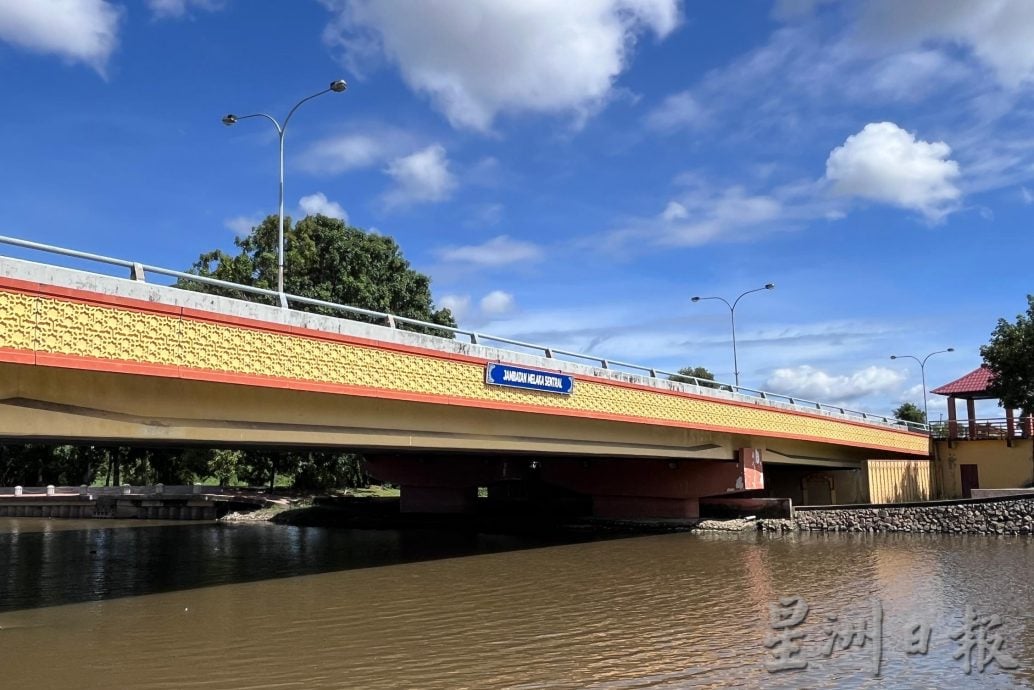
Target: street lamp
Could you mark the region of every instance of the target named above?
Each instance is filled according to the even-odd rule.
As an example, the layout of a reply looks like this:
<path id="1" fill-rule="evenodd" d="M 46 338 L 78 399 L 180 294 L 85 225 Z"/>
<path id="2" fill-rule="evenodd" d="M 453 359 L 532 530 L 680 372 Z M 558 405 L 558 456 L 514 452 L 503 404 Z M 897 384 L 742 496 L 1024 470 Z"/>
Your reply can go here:
<path id="1" fill-rule="evenodd" d="M 954 352 L 954 348 L 950 347 L 944 350 L 934 351 L 924 356 L 921 360 L 917 357 L 912 355 L 891 355 L 889 359 L 894 360 L 900 358 L 909 358 L 915 360 L 920 365 L 921 370 L 924 404 L 924 415 L 926 419 L 926 424 L 930 423 L 928 411 L 927 389 L 925 375 L 925 364 L 929 358 L 937 354 Z"/>
<path id="2" fill-rule="evenodd" d="M 240 120 L 257 117 L 263 117 L 272 122 L 277 131 L 279 138 L 279 229 L 278 252 L 278 291 L 280 298 L 281 307 L 288 308 L 284 287 L 284 139 L 286 128 L 291 117 L 298 108 L 307 101 L 329 92 L 339 93 L 346 90 L 347 84 L 343 79 L 332 81 L 328 88 L 302 99 L 293 106 L 287 115 L 282 125 L 273 117 L 265 113 L 257 113 L 240 116 L 232 114 L 228 114 L 222 118 L 222 122 L 228 126 L 234 125 Z"/>
<path id="3" fill-rule="evenodd" d="M 705 297 L 695 296 L 691 298 L 691 302 L 698 302 L 702 300 L 718 300 L 726 304 L 730 311 L 732 331 L 732 340 L 734 359 L 734 371 L 735 385 L 739 388 L 739 377 L 735 322 L 735 309 L 738 303 L 745 295 L 766 290 L 771 290 L 775 288 L 775 283 L 767 283 L 762 287 L 746 291 L 742 293 L 730 304 L 725 298 L 719 297 Z"/>

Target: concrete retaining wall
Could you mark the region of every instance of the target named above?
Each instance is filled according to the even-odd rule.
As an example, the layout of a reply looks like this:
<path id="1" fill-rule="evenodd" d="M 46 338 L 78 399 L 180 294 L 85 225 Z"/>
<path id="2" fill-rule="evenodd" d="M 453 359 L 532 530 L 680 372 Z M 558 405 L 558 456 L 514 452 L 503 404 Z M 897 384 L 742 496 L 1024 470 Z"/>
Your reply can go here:
<path id="1" fill-rule="evenodd" d="M 759 529 L 770 531 L 890 532 L 974 533 L 981 534 L 1034 534 L 1034 497 L 981 499 L 896 506 L 858 506 L 850 508 L 797 509 L 793 520 L 759 520 Z"/>

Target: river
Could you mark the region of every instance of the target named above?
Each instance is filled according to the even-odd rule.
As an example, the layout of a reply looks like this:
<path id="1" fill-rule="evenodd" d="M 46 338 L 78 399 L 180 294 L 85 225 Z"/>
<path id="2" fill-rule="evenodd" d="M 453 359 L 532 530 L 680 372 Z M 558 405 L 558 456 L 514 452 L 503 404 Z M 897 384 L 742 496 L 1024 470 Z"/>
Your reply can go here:
<path id="1" fill-rule="evenodd" d="M 266 689 L 311 688 L 525 689 L 846 688 L 1034 687 L 1034 540 L 1024 537 L 858 534 L 681 533 L 606 539 L 550 539 L 429 530 L 360 530 L 240 524 L 33 520 L 0 518 L 0 688 Z M 978 617 L 966 627 L 966 606 Z"/>

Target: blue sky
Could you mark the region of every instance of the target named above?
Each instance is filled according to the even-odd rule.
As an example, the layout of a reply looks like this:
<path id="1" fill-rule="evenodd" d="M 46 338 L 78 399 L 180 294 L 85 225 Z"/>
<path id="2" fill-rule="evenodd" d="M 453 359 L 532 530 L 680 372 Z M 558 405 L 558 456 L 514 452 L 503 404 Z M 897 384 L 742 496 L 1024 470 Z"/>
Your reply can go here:
<path id="1" fill-rule="evenodd" d="M 1026 307 L 1033 244 L 1028 224 L 1034 193 L 1034 40 L 1034 4 L 1026 0 L 936 1 L 682 3 L 677 0 L 284 0 L 0 0 L 0 79 L 4 93 L 3 234 L 181 269 L 211 247 L 231 248 L 234 236 L 276 209 L 277 143 L 273 125 L 259 118 L 224 127 L 222 114 L 267 112 L 281 119 L 296 101 L 344 77 L 350 89 L 303 104 L 287 130 L 287 212 L 322 212 L 395 237 L 414 266 L 432 276 L 436 301 L 453 308 L 464 327 L 662 367 L 706 366 L 724 380 L 733 379 L 728 309 L 716 301 L 690 302 L 691 295 L 728 297 L 773 281 L 777 289 L 746 296 L 736 311 L 742 384 L 885 413 L 904 400 L 921 402 L 919 367 L 888 356 L 957 348 L 928 362 L 931 389 L 973 369 L 998 317 L 1012 318 Z M 943 400 L 931 396 L 931 418 L 944 415 Z"/>

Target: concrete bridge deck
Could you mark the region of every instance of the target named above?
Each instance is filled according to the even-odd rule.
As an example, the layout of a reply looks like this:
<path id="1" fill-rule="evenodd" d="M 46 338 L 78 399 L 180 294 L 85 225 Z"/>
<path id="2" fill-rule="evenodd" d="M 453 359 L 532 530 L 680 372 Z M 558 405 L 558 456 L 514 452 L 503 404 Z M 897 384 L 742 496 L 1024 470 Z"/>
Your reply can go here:
<path id="1" fill-rule="evenodd" d="M 101 442 L 342 447 L 372 452 L 371 470 L 404 485 L 415 506 L 464 504 L 477 485 L 524 477 L 528 465 L 513 458 L 538 458 L 549 480 L 599 497 L 612 496 L 616 512 L 641 512 L 644 495 L 659 500 L 678 515 L 694 511 L 693 497 L 752 487 L 743 469 L 753 461 L 851 468 L 867 457 L 926 457 L 928 438 L 893 420 L 861 418 L 828 406 L 805 409 L 790 403 L 452 340 L 348 319 L 334 318 L 14 259 L 0 258 L 0 439 Z M 568 395 L 487 384 L 486 367 L 500 362 L 570 379 L 574 386 Z"/>

